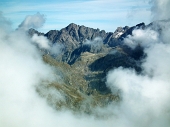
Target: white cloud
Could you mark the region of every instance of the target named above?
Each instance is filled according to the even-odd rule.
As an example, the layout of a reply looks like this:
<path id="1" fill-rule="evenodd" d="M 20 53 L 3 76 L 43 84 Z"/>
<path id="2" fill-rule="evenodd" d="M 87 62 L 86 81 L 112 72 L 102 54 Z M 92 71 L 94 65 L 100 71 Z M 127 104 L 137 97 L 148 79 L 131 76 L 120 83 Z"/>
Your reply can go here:
<path id="1" fill-rule="evenodd" d="M 42 57 L 37 49 L 31 42 L 31 40 L 24 31 L 20 30 L 13 31 L 12 29 L 7 32 L 4 28 L 0 28 L 0 31 L 3 31 L 4 34 L 0 34 L 0 48 L 1 52 L 0 57 L 1 60 L 0 65 L 0 103 L 1 101 L 0 110 L 0 126 L 5 127 L 19 127 L 23 126 L 26 127 L 53 127 L 57 126 L 68 127 L 68 126 L 72 127 L 76 126 L 87 127 L 92 127 L 96 126 L 99 127 L 107 126 L 111 126 L 112 120 L 99 120 L 92 118 L 94 117 L 88 116 L 88 117 L 84 114 L 77 116 L 68 111 L 58 111 L 54 109 L 47 104 L 45 99 L 40 97 L 36 91 L 37 85 L 40 90 L 42 95 L 46 98 L 49 96 L 53 96 L 54 102 L 58 100 L 63 99 L 63 96 L 61 96 L 60 92 L 51 88 L 45 88 L 47 84 L 56 80 L 54 76 L 55 74 L 55 69 L 49 66 L 43 62 Z M 6 19 L 2 19 L 5 17 L 0 17 L 0 25 L 7 24 Z M 8 28 L 12 28 L 9 25 Z"/>
<path id="2" fill-rule="evenodd" d="M 142 65 L 142 70 L 141 74 L 137 74 L 133 69 L 125 69 L 121 67 L 113 70 L 108 73 L 107 84 L 111 89 L 113 93 L 117 93 L 119 90 L 119 94 L 121 97 L 121 101 L 117 108 L 117 115 L 122 122 L 128 121 L 126 127 L 136 127 L 134 126 L 143 127 L 147 126 L 152 127 L 162 127 L 160 126 L 169 127 L 170 125 L 169 118 L 170 114 L 169 109 L 170 111 L 170 93 L 169 95 L 170 87 L 170 71 L 169 67 L 170 59 L 170 47 L 169 38 L 167 35 L 169 30 L 169 23 L 162 23 L 158 22 L 162 30 L 162 32 L 155 31 L 150 29 L 142 30 L 138 29 L 133 31 L 132 35 L 128 36 L 125 40 L 125 44 L 134 49 L 139 43 L 143 47 L 146 57 L 143 61 Z"/>
<path id="3" fill-rule="evenodd" d="M 62 44 L 56 43 L 52 44 L 52 42 L 51 41 L 47 39 L 48 38 L 42 35 L 38 35 L 35 33 L 31 38 L 31 39 L 33 43 L 34 44 L 40 48 L 40 49 L 44 49 L 50 53 L 52 55 L 57 55 L 61 54 L 64 47 Z"/>
<path id="4" fill-rule="evenodd" d="M 147 127 L 145 126 L 154 127 L 158 127 L 162 126 L 163 123 L 164 127 L 169 127 L 170 123 L 169 121 L 169 117 L 170 113 L 168 112 L 170 107 L 169 100 L 170 100 L 169 95 L 170 86 L 169 81 L 163 80 L 154 76 L 153 78 L 147 77 L 149 76 L 138 75 L 132 70 L 120 68 L 113 70 L 109 73 L 107 82 L 110 87 L 113 91 L 115 94 L 115 89 L 119 89 L 121 92 L 119 93 L 122 99 L 121 100 L 120 104 L 118 105 L 116 114 L 119 118 L 122 123 L 128 121 L 128 124 L 126 124 L 126 127 L 136 127 L 134 126 L 143 127 Z"/>
<path id="5" fill-rule="evenodd" d="M 39 13 L 36 13 L 38 14 L 26 16 L 25 20 L 17 27 L 20 29 L 22 29 L 27 30 L 31 28 L 35 28 L 36 29 L 42 27 L 45 22 L 45 18 L 44 15 L 43 15 Z"/>
<path id="6" fill-rule="evenodd" d="M 100 51 L 103 45 L 103 41 L 101 37 L 97 37 L 92 40 L 93 41 L 86 39 L 86 40 L 83 44 L 83 45 L 87 45 L 91 46 L 93 50 L 98 51 Z"/>
<path id="7" fill-rule="evenodd" d="M 50 52 L 52 55 L 57 55 L 61 54 L 63 49 L 64 49 L 64 45 L 57 43 L 55 43 L 51 45 Z"/>
<path id="8" fill-rule="evenodd" d="M 86 45 L 92 45 L 96 46 L 104 44 L 103 43 L 103 41 L 101 37 L 97 37 L 91 41 L 87 39 L 86 40 L 83 44 Z"/>
<path id="9" fill-rule="evenodd" d="M 47 49 L 50 49 L 49 43 L 50 44 L 49 40 L 45 37 L 43 36 L 39 36 L 36 34 L 35 33 L 32 37 L 32 41 L 37 44 L 39 48 L 45 49 L 49 50 Z"/>
<path id="10" fill-rule="evenodd" d="M 112 104 L 106 109 L 101 109 L 105 112 L 113 113 L 114 114 L 107 119 L 96 119 L 85 115 L 79 116 L 74 115 L 68 111 L 60 112 L 53 109 L 41 98 L 36 94 L 35 87 L 38 85 L 43 85 L 42 82 L 49 81 L 49 82 L 54 80 L 53 73 L 53 69 L 43 62 L 41 57 L 35 46 L 31 44 L 31 39 L 28 38 L 24 31 L 16 31 L 12 30 L 4 17 L 0 16 L 0 27 L 0 37 L 0 49 L 1 53 L 0 56 L 1 60 L 0 65 L 0 103 L 1 101 L 0 110 L 0 126 L 7 127 L 19 127 L 24 125 L 26 127 L 52 127 L 59 126 L 66 127 L 70 126 L 93 127 L 104 127 L 102 126 L 110 127 L 114 126 L 121 127 L 147 127 L 145 126 L 154 127 L 169 127 L 170 123 L 169 119 L 170 115 L 170 103 L 169 105 L 170 97 L 169 93 L 170 89 L 170 71 L 169 67 L 170 59 L 169 27 L 162 32 L 162 34 L 159 39 L 155 31 L 148 30 L 144 31 L 144 30 L 135 31 L 128 39 L 134 43 L 134 41 L 140 42 L 141 45 L 145 48 L 144 50 L 147 55 L 144 63 L 142 64 L 143 70 L 143 74 L 136 74 L 134 70 L 119 68 L 109 72 L 107 79 L 107 83 L 114 94 L 117 89 L 120 89 L 121 102 L 113 105 Z M 62 98 L 60 94 L 54 95 Z M 53 94 L 53 92 L 48 94 Z"/>
<path id="11" fill-rule="evenodd" d="M 0 28 L 4 33 L 0 35 L 0 49 L 2 53 L 0 55 L 1 60 L 0 67 L 1 74 L 0 75 L 0 103 L 1 101 L 0 110 L 0 126 L 6 127 L 19 126 L 24 126 L 28 127 L 33 126 L 40 126 L 44 124 L 45 127 L 46 125 L 45 121 L 44 123 L 39 119 L 44 119 L 47 114 L 43 114 L 47 111 L 53 111 L 48 107 L 45 102 L 41 100 L 35 90 L 36 86 L 42 83 L 42 81 L 52 81 L 54 77 L 52 73 L 53 73 L 52 68 L 45 64 L 42 60 L 41 56 L 37 50 L 36 50 L 35 46 L 31 44 L 31 40 L 29 39 L 24 31 L 6 31 L 2 28 Z M 0 20 L 0 24 L 6 24 L 5 20 Z M 46 111 L 42 110 L 46 107 Z M 10 28 L 10 26 L 7 27 Z"/>
<path id="12" fill-rule="evenodd" d="M 8 8 L 7 7 L 3 9 L 4 13 L 15 21 L 19 22 L 18 19 L 22 20 L 23 19 L 25 15 L 31 15 L 31 14 L 36 12 L 40 12 L 46 15 L 47 16 L 46 25 L 44 29 L 46 29 L 46 32 L 52 28 L 45 28 L 49 25 L 53 24 L 53 28 L 51 29 L 60 29 L 66 26 L 70 23 L 76 23 L 80 25 L 86 25 L 90 27 L 93 27 L 103 29 L 107 31 L 113 31 L 119 26 L 131 25 L 135 25 L 140 22 L 148 22 L 149 20 L 149 8 L 148 3 L 141 1 L 137 1 L 137 2 L 133 0 L 132 1 L 120 0 L 112 1 L 114 0 L 109 0 L 105 1 L 101 0 L 94 1 L 96 0 L 91 0 L 87 1 L 80 1 L 58 2 L 46 3 L 39 4 L 31 3 L 25 4 L 27 3 L 14 4 Z M 133 13 L 133 20 L 128 18 L 127 17 L 127 13 L 132 10 L 137 13 Z M 140 8 L 141 9 L 132 9 L 133 6 Z M 58 26 L 57 28 L 56 24 L 62 24 Z M 144 16 L 146 18 L 140 18 Z"/>
<path id="13" fill-rule="evenodd" d="M 151 0 L 152 8 L 152 12 L 153 20 L 161 20 L 170 19 L 169 13 L 170 11 L 169 5 L 170 7 L 170 1 L 168 0 Z"/>
<path id="14" fill-rule="evenodd" d="M 158 33 L 156 31 L 149 29 L 144 30 L 138 29 L 132 31 L 132 35 L 129 35 L 128 37 L 124 39 L 124 43 L 133 49 L 137 46 L 139 45 L 145 48 L 155 44 L 158 43 L 159 37 Z"/>

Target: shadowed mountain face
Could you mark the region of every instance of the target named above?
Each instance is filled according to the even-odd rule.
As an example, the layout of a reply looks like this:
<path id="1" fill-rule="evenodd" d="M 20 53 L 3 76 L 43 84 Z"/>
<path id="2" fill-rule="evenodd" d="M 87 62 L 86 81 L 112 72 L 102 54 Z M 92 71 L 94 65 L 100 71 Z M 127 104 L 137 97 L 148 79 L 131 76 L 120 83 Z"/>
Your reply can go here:
<path id="1" fill-rule="evenodd" d="M 32 35 L 35 33 L 39 35 L 42 35 L 46 37 L 54 44 L 56 43 L 61 44 L 65 47 L 64 48 L 62 52 L 62 56 L 55 58 L 59 61 L 62 61 L 67 63 L 69 64 L 73 64 L 75 60 L 79 57 L 81 53 L 85 52 L 98 53 L 109 53 L 112 47 L 121 47 L 123 44 L 122 40 L 129 35 L 131 35 L 133 30 L 136 29 L 141 28 L 145 28 L 145 24 L 143 23 L 137 25 L 132 27 L 124 26 L 126 27 L 118 27 L 113 33 L 111 32 L 106 32 L 103 30 L 95 29 L 83 26 L 80 26 L 73 23 L 71 23 L 66 27 L 60 30 L 51 30 L 45 34 L 44 33 L 40 33 L 37 31 L 33 29 L 31 29 L 29 30 L 29 34 Z M 86 43 L 90 41 L 93 41 L 90 43 Z M 99 41 L 102 43 L 100 43 L 96 42 Z"/>
<path id="2" fill-rule="evenodd" d="M 61 31 L 56 30 L 52 30 L 45 34 L 45 36 L 49 39 L 54 43 L 57 43 L 71 44 L 75 45 L 69 48 L 77 48 L 79 45 L 87 40 L 93 40 L 97 37 L 101 37 L 103 41 L 104 44 L 113 45 L 114 41 L 117 42 L 117 41 L 121 35 L 125 33 L 129 28 L 127 26 L 123 28 L 122 27 L 118 27 L 114 33 L 111 32 L 107 33 L 103 30 L 95 29 L 83 26 L 80 26 L 73 23 L 72 23 L 66 27 L 60 30 Z M 116 44 L 119 45 L 119 44 L 120 43 Z"/>
<path id="3" fill-rule="evenodd" d="M 123 41 L 128 35 L 132 35 L 132 31 L 135 29 L 145 29 L 147 26 L 143 23 L 137 25 L 132 27 L 124 26 L 126 27 L 119 27 L 113 32 L 106 32 L 103 30 L 95 29 L 83 26 L 80 26 L 73 23 L 64 28 L 60 30 L 51 30 L 45 34 L 32 29 L 29 30 L 29 34 L 32 36 L 35 34 L 47 37 L 53 44 L 59 44 L 64 47 L 59 55 L 51 55 L 47 51 L 43 52 L 44 61 L 57 69 L 56 73 L 62 78 L 62 83 L 57 81 L 56 83 L 50 84 L 50 86 L 57 89 L 62 92 L 65 96 L 67 101 L 59 103 L 57 108 L 61 108 L 64 104 L 65 107 L 71 107 L 75 110 L 80 109 L 82 110 L 82 103 L 85 105 L 93 105 L 93 106 L 100 105 L 104 106 L 111 101 L 115 101 L 119 99 L 118 95 L 112 95 L 109 88 L 106 87 L 106 76 L 109 70 L 119 67 L 130 68 L 134 68 L 139 74 L 141 71 L 141 59 L 145 56 L 142 47 L 138 46 L 134 49 L 132 49 L 125 45 Z M 83 109 L 87 113 L 92 112 L 87 107 Z"/>

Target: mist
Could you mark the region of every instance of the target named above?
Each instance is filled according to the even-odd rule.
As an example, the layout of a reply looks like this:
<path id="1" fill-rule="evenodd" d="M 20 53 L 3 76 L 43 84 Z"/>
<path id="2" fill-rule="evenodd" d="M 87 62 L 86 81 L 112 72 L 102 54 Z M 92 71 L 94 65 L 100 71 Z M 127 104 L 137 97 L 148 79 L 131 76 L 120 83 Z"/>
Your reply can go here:
<path id="1" fill-rule="evenodd" d="M 106 119 L 99 119 L 93 116 L 90 116 L 86 114 L 76 115 L 70 111 L 65 109 L 60 111 L 55 110 L 54 108 L 47 103 L 46 99 L 41 97 L 36 91 L 37 87 L 42 88 L 42 93 L 44 90 L 44 96 L 53 95 L 57 101 L 64 99 L 60 92 L 55 89 L 46 89 L 46 85 L 57 80 L 55 73 L 55 69 L 42 61 L 42 55 L 40 49 L 48 50 L 57 54 L 61 53 L 62 46 L 54 45 L 46 38 L 42 36 L 33 35 L 30 39 L 26 32 L 30 28 L 37 28 L 42 27 L 45 21 L 44 15 L 38 13 L 31 16 L 27 16 L 25 20 L 21 23 L 17 29 L 13 30 L 11 26 L 11 22 L 6 19 L 1 13 L 0 16 L 0 60 L 1 58 L 0 67 L 0 126 L 5 127 L 53 127 L 59 126 L 60 127 L 72 127 L 76 126 L 85 127 L 114 127 L 112 126 L 121 127 L 170 127 L 170 70 L 169 66 L 170 60 L 170 49 L 169 36 L 170 28 L 168 22 L 165 26 L 160 24 L 162 29 L 161 33 L 150 28 L 143 30 L 138 29 L 133 31 L 132 35 L 125 38 L 124 43 L 125 44 L 133 49 L 140 44 L 144 49 L 146 56 L 142 61 L 142 71 L 139 75 L 135 70 L 121 67 L 109 71 L 106 78 L 107 79 L 106 84 L 111 90 L 113 94 L 118 93 L 120 97 L 120 102 L 110 104 L 104 108 L 94 109 L 96 112 L 110 114 Z M 155 20 L 164 20 L 168 18 L 169 10 L 168 6 L 170 1 L 166 0 L 160 1 L 157 0 L 150 3 L 153 4 L 152 11 L 154 21 Z M 93 45 L 93 42 L 99 42 L 99 48 L 102 41 L 100 38 L 92 42 L 86 41 L 86 45 Z"/>
<path id="2" fill-rule="evenodd" d="M 31 28 L 33 28 L 37 29 L 43 26 L 45 22 L 45 16 L 43 14 L 37 13 L 33 15 L 30 15 L 26 16 L 26 17 L 18 27 L 18 29 L 27 30 Z"/>
<path id="3" fill-rule="evenodd" d="M 136 127 L 134 126 L 143 127 L 170 127 L 170 120 L 169 122 L 170 115 L 170 92 L 169 94 L 170 88 L 170 70 L 169 66 L 170 60 L 170 47 L 169 36 L 168 36 L 170 28 L 169 22 L 167 14 L 169 13 L 169 8 L 166 7 L 170 4 L 168 0 L 161 1 L 157 0 L 153 1 L 154 5 L 152 9 L 153 11 L 154 20 L 158 20 L 153 23 L 154 26 L 159 26 L 161 29 L 161 31 L 157 31 L 152 28 L 151 27 L 143 30 L 139 29 L 134 30 L 131 35 L 124 39 L 124 44 L 128 46 L 133 49 L 139 45 L 144 48 L 144 52 L 146 56 L 142 61 L 142 72 L 139 74 L 133 69 L 124 68 L 120 67 L 109 72 L 107 76 L 107 86 L 111 88 L 112 92 L 114 93 L 118 91 L 121 99 L 121 101 L 117 107 L 116 111 L 118 116 L 122 122 L 126 122 L 126 127 Z"/>
<path id="4" fill-rule="evenodd" d="M 59 43 L 55 43 L 53 44 L 50 40 L 46 39 L 48 38 L 42 35 L 38 35 L 35 33 L 31 38 L 32 43 L 36 45 L 40 50 L 44 50 L 49 53 L 49 54 L 54 55 L 56 56 L 61 54 L 63 49 L 64 49 L 64 45 L 63 45 Z"/>
<path id="5" fill-rule="evenodd" d="M 20 126 L 29 127 L 52 127 L 59 126 L 66 127 L 71 126 L 92 127 L 96 126 L 100 127 L 107 125 L 107 120 L 98 120 L 92 116 L 88 116 L 84 114 L 80 115 L 75 115 L 70 111 L 65 109 L 65 110 L 58 111 L 51 106 L 46 99 L 47 96 L 52 95 L 56 101 L 64 99 L 60 92 L 55 89 L 45 87 L 52 82 L 57 81 L 56 72 L 55 68 L 44 63 L 42 56 L 42 52 L 37 48 L 37 44 L 43 48 L 48 48 L 48 45 L 45 45 L 50 42 L 44 38 L 39 37 L 37 38 L 30 38 L 27 33 L 27 29 L 23 28 L 14 30 L 11 27 L 11 23 L 2 15 L 0 15 L 0 32 L 0 51 L 1 49 L 0 58 L 1 59 L 0 66 L 0 104 L 0 126 L 5 127 L 22 127 Z M 43 94 L 44 98 L 40 96 L 37 92 L 37 88 L 41 89 L 41 94 Z M 61 49 L 56 46 L 55 51 Z"/>
<path id="6" fill-rule="evenodd" d="M 92 40 L 87 40 L 89 39 L 85 40 L 86 41 L 82 44 L 85 45 L 90 46 L 93 50 L 98 51 L 100 51 L 100 49 L 101 51 L 103 44 L 104 46 L 103 41 L 101 37 L 97 37 Z"/>
<path id="7" fill-rule="evenodd" d="M 149 1 L 151 3 L 152 7 L 151 10 L 152 8 L 152 20 L 161 20 L 170 19 L 170 15 L 169 14 L 170 10 L 169 5 L 170 7 L 170 1 L 168 0 L 153 0 Z"/>

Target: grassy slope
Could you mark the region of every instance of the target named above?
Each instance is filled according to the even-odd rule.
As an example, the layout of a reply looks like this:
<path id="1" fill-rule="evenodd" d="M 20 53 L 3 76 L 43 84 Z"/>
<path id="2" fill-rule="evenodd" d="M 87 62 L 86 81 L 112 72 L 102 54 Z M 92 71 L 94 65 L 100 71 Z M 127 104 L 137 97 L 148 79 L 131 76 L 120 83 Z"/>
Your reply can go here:
<path id="1" fill-rule="evenodd" d="M 68 108 L 73 110 L 74 111 L 80 111 L 88 113 L 93 113 L 93 109 L 96 107 L 102 107 L 106 106 L 109 102 L 116 101 L 120 98 L 116 95 L 113 95 L 110 93 L 103 94 L 98 91 L 95 89 L 90 89 L 88 84 L 92 81 L 89 81 L 84 78 L 88 75 L 94 76 L 101 72 L 92 72 L 88 69 L 88 65 L 100 57 L 105 54 L 99 54 L 97 55 L 89 53 L 84 53 L 80 58 L 80 59 L 76 61 L 74 65 L 71 66 L 66 63 L 60 62 L 58 62 L 54 59 L 48 55 L 44 55 L 43 58 L 44 61 L 55 68 L 56 70 L 56 76 L 60 74 L 62 81 L 57 81 L 53 83 L 50 83 L 48 87 L 51 87 L 57 89 L 65 98 L 66 99 L 60 101 L 56 101 L 55 106 L 55 108 Z M 92 78 L 91 80 L 97 80 Z M 49 99 L 49 101 L 53 101 L 51 100 Z"/>

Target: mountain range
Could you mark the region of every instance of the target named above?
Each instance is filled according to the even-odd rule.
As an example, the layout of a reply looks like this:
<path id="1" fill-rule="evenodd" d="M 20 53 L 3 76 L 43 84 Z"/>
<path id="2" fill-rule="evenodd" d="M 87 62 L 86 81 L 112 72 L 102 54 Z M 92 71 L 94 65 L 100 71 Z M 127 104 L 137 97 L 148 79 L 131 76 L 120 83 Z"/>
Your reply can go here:
<path id="1" fill-rule="evenodd" d="M 56 105 L 53 107 L 57 109 L 68 108 L 74 111 L 83 111 L 83 112 L 95 114 L 89 107 L 102 107 L 106 105 L 111 102 L 120 100 L 119 93 L 119 89 L 116 94 L 111 93 L 110 89 L 106 85 L 106 78 L 108 71 L 119 67 L 130 68 L 134 69 L 138 73 L 140 73 L 142 69 L 140 66 L 143 58 L 146 57 L 142 47 L 140 44 L 135 48 L 133 49 L 124 44 L 124 39 L 133 34 L 133 30 L 138 29 L 146 29 L 149 27 L 153 29 L 156 29 L 161 32 L 161 29 L 157 23 L 153 22 L 148 25 L 141 23 L 131 27 L 126 26 L 124 27 L 119 27 L 113 32 L 107 32 L 103 30 L 90 28 L 85 26 L 72 23 L 66 27 L 60 30 L 51 30 L 46 33 L 41 33 L 34 29 L 30 29 L 28 32 L 31 37 L 35 34 L 46 37 L 53 45 L 58 44 L 62 45 L 61 53 L 57 54 L 50 54 L 48 50 L 42 50 L 43 58 L 44 61 L 55 68 L 57 77 L 57 79 L 54 83 L 50 83 L 48 87 L 56 89 L 62 94 L 64 95 L 65 99 L 61 101 L 52 101 L 56 97 L 50 96 L 46 96 L 39 87 L 37 90 L 42 97 L 47 97 L 48 102 L 52 105 Z"/>

